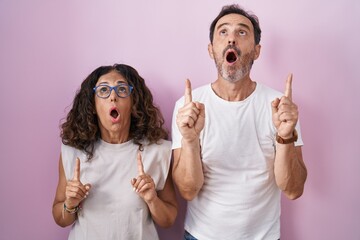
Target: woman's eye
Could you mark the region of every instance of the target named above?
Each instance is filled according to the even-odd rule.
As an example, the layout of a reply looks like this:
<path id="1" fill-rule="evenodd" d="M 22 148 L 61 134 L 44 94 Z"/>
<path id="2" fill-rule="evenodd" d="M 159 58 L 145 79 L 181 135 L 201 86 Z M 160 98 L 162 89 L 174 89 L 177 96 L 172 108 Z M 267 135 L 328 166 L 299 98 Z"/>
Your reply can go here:
<path id="1" fill-rule="evenodd" d="M 99 90 L 102 94 L 103 93 L 108 91 L 108 87 L 104 86 L 103 86 L 99 88 Z"/>
<path id="2" fill-rule="evenodd" d="M 118 92 L 125 93 L 127 92 L 127 88 L 123 86 L 119 86 L 118 88 Z"/>

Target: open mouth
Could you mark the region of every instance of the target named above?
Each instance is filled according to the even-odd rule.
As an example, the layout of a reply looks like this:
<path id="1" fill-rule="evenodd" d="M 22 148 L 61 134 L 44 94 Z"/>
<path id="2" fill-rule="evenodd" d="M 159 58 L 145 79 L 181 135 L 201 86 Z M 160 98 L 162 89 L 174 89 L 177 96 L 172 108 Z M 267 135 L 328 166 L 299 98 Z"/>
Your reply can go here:
<path id="1" fill-rule="evenodd" d="M 110 112 L 111 117 L 115 119 L 119 116 L 119 111 L 118 113 L 117 109 L 112 109 Z"/>
<path id="2" fill-rule="evenodd" d="M 229 51 L 226 56 L 226 61 L 229 63 L 233 63 L 237 60 L 237 56 L 234 51 Z"/>

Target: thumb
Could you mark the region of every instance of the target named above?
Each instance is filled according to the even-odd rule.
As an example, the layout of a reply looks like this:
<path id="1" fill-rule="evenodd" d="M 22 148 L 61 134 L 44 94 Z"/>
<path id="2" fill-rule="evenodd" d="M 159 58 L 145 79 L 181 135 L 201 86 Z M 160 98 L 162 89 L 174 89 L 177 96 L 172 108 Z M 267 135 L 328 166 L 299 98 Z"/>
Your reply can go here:
<path id="1" fill-rule="evenodd" d="M 196 102 L 195 104 L 196 106 L 199 110 L 200 111 L 199 116 L 201 117 L 205 117 L 205 105 L 202 103 Z"/>
<path id="2" fill-rule="evenodd" d="M 85 189 L 87 190 L 91 189 L 92 185 L 91 187 L 91 184 L 87 183 L 89 184 L 85 184 Z"/>
<path id="3" fill-rule="evenodd" d="M 278 108 L 280 101 L 280 100 L 281 99 L 277 98 L 271 102 L 272 114 L 274 114 L 278 112 Z"/>

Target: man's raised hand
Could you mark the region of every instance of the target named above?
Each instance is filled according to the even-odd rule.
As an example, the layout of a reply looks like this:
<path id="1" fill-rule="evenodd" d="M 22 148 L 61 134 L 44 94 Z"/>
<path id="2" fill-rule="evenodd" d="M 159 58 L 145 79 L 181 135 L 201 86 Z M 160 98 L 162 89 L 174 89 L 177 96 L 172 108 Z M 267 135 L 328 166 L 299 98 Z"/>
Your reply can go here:
<path id="1" fill-rule="evenodd" d="M 192 141 L 198 139 L 200 133 L 204 126 L 205 120 L 205 108 L 204 104 L 197 102 L 192 102 L 192 94 L 191 83 L 189 79 L 187 79 L 185 84 L 184 105 L 183 107 L 179 108 L 176 121 L 180 132 L 184 139 L 188 141 Z"/>
<path id="2" fill-rule="evenodd" d="M 297 122 L 298 120 L 298 110 L 297 105 L 292 102 L 292 74 L 289 74 L 288 78 L 287 78 L 285 90 L 284 94 L 281 99 L 277 98 L 272 102 L 272 116 L 273 122 L 277 130 L 279 136 L 285 139 L 291 138 Z"/>

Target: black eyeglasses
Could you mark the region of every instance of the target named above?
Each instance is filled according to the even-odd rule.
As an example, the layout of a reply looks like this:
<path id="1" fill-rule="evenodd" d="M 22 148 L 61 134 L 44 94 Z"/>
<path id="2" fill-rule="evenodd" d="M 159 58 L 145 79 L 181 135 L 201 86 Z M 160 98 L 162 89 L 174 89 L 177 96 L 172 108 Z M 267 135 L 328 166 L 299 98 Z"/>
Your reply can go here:
<path id="1" fill-rule="evenodd" d="M 127 84 L 118 84 L 120 85 L 112 86 L 114 87 L 107 85 L 100 85 L 93 88 L 93 90 L 95 93 L 97 97 L 105 99 L 109 97 L 111 93 L 112 90 L 114 90 L 117 96 L 121 98 L 125 98 L 129 96 L 131 93 L 133 89 L 133 87 Z"/>

